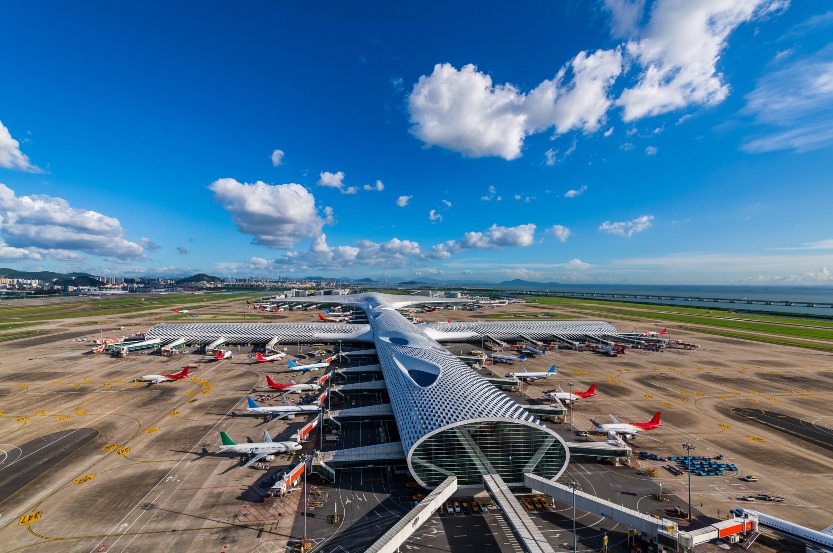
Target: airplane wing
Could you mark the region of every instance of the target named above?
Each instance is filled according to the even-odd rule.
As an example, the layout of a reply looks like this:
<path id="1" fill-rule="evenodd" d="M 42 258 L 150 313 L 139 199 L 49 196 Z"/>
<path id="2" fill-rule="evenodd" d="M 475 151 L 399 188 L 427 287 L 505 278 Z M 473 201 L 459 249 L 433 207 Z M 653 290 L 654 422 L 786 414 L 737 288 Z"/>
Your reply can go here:
<path id="1" fill-rule="evenodd" d="M 618 420 L 611 414 L 609 414 L 609 417 L 612 423 L 615 424 L 620 424 Z"/>
<path id="2" fill-rule="evenodd" d="M 261 459 L 272 453 L 265 452 L 261 452 L 256 455 L 247 461 L 241 468 L 246 468 L 253 464 L 257 462 Z"/>

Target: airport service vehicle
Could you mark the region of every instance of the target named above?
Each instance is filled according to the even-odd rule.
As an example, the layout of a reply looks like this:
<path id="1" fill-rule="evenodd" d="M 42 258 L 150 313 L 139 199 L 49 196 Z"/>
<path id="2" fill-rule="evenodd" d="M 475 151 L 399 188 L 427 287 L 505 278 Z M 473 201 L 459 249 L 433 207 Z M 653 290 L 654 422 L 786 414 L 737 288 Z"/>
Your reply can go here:
<path id="1" fill-rule="evenodd" d="M 522 372 L 513 372 L 505 374 L 505 378 L 515 378 L 522 381 L 529 382 L 541 379 L 546 379 L 552 376 L 556 375 L 556 365 L 552 365 L 548 371 L 538 372 L 527 372 L 525 366 Z"/>
<path id="2" fill-rule="evenodd" d="M 527 357 L 526 353 L 522 353 L 518 356 L 511 356 L 496 354 L 488 354 L 488 357 L 491 358 L 494 363 L 512 363 L 525 360 Z"/>
<path id="3" fill-rule="evenodd" d="M 596 426 L 594 432 L 608 435 L 609 439 L 614 439 L 618 437 L 627 440 L 635 438 L 640 432 L 654 429 L 662 426 L 660 420 L 661 412 L 658 411 L 650 421 L 646 422 L 620 423 L 613 415 L 609 415 L 611 423 L 600 424 L 591 420 Z"/>
<path id="4" fill-rule="evenodd" d="M 592 384 L 586 392 L 564 392 L 560 385 L 557 388 L 557 390 L 551 390 L 544 393 L 545 397 L 550 400 L 557 399 L 563 403 L 569 404 L 585 398 L 591 397 L 596 395 L 595 388 L 596 384 Z"/>
<path id="5" fill-rule="evenodd" d="M 269 388 L 277 390 L 283 393 L 300 393 L 310 391 L 318 391 L 320 387 L 327 379 L 328 375 L 321 377 L 316 383 L 298 384 L 294 380 L 290 380 L 290 384 L 282 384 L 276 383 L 268 374 L 266 378 Z"/>
<path id="6" fill-rule="evenodd" d="M 231 359 L 233 356 L 233 352 L 230 350 L 215 350 L 215 356 L 214 360 L 216 360 Z"/>
<path id="7" fill-rule="evenodd" d="M 219 453 L 231 453 L 249 457 L 247 462 L 241 468 L 245 468 L 270 455 L 300 450 L 302 447 L 300 443 L 293 441 L 276 442 L 272 440 L 268 432 L 264 429 L 263 438 L 263 442 L 242 443 L 238 444 L 231 439 L 225 432 L 220 432 L 222 444 Z"/>
<path id="8" fill-rule="evenodd" d="M 833 526 L 827 528 L 821 531 L 814 530 L 759 512 L 743 508 L 729 510 L 735 517 L 746 517 L 744 516 L 757 517 L 759 525 L 772 530 L 777 533 L 791 537 L 802 541 L 813 549 L 829 552 L 833 551 Z"/>
<path id="9" fill-rule="evenodd" d="M 144 375 L 132 381 L 133 382 L 146 382 L 150 385 L 166 382 L 172 382 L 187 377 L 190 366 L 186 366 L 180 372 L 171 374 L 159 375 Z"/>
<path id="10" fill-rule="evenodd" d="M 257 362 L 261 363 L 268 362 L 273 362 L 281 359 L 287 356 L 285 352 L 276 352 L 275 354 L 268 356 L 264 356 L 261 352 L 257 352 L 256 355 Z"/>
<path id="11" fill-rule="evenodd" d="M 747 482 L 757 482 L 758 480 L 759 479 L 755 476 L 753 475 L 748 475 L 740 479 Z"/>
<path id="12" fill-rule="evenodd" d="M 252 398 L 247 396 L 247 402 L 248 406 L 245 413 L 249 415 L 262 416 L 268 420 L 275 418 L 280 419 L 285 418 L 292 419 L 297 415 L 303 415 L 316 414 L 321 411 L 320 403 L 326 396 L 325 392 L 319 399 L 318 405 L 292 405 L 284 398 L 284 406 L 259 406 Z"/>
<path id="13" fill-rule="evenodd" d="M 334 357 L 329 357 L 322 362 L 305 365 L 297 365 L 291 358 L 288 362 L 288 366 L 290 370 L 298 371 L 303 372 L 314 371 L 319 369 L 328 367 L 333 358 Z"/>

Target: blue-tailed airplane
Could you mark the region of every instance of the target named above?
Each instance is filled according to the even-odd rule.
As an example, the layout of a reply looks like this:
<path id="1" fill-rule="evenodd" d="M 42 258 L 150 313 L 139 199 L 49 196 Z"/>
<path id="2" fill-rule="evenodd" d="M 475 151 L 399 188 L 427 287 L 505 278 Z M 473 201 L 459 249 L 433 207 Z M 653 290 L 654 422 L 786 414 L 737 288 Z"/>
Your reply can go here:
<path id="1" fill-rule="evenodd" d="M 333 358 L 334 357 L 329 357 L 322 362 L 305 365 L 298 365 L 292 360 L 288 360 L 288 366 L 290 370 L 302 372 L 314 371 L 319 369 L 328 367 Z"/>
<path id="2" fill-rule="evenodd" d="M 552 365 L 548 371 L 536 372 L 527 372 L 525 366 L 522 372 L 516 372 L 508 373 L 504 376 L 507 378 L 515 378 L 524 381 L 532 381 L 540 379 L 545 379 L 556 375 L 556 365 Z"/>
<path id="3" fill-rule="evenodd" d="M 319 402 L 313 405 L 292 405 L 284 398 L 285 405 L 281 406 L 259 406 L 252 398 L 247 396 L 247 400 L 248 406 L 245 413 L 251 415 L 262 416 L 269 420 L 273 418 L 286 418 L 293 419 L 296 415 L 313 414 L 318 414 L 321 410 L 320 403 L 326 396 L 326 392 L 319 398 Z"/>
<path id="4" fill-rule="evenodd" d="M 489 354 L 488 357 L 496 363 L 511 363 L 525 360 L 527 357 L 526 353 L 522 353 L 518 356 L 512 356 L 496 354 Z"/>

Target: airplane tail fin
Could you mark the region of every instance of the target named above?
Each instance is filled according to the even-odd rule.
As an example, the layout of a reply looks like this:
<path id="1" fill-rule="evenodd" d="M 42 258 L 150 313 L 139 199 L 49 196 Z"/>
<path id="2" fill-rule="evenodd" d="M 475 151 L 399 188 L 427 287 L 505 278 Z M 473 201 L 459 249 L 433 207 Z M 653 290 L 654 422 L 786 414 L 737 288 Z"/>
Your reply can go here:
<path id="1" fill-rule="evenodd" d="M 556 365 L 552 365 L 548 371 L 548 374 L 556 374 Z"/>
<path id="2" fill-rule="evenodd" d="M 259 407 L 259 406 L 251 397 L 247 396 L 247 401 L 249 408 L 250 408 L 254 409 Z"/>
<path id="3" fill-rule="evenodd" d="M 521 360 L 525 360 L 527 357 L 526 352 L 524 352 L 520 354 L 519 359 Z"/>
<path id="4" fill-rule="evenodd" d="M 449 317 L 446 322 L 447 323 L 451 323 L 451 318 Z"/>
<path id="5" fill-rule="evenodd" d="M 326 320 L 322 314 L 320 312 L 318 315 L 320 320 L 323 321 L 325 321 Z"/>
<path id="6" fill-rule="evenodd" d="M 267 373 L 266 377 L 267 383 L 270 388 L 277 389 L 282 389 L 288 387 L 285 385 L 280 384 L 276 383 Z"/>
<path id="7" fill-rule="evenodd" d="M 222 350 L 216 350 L 215 353 L 215 360 L 222 360 L 223 358 L 223 354 Z"/>
<path id="8" fill-rule="evenodd" d="M 588 389 L 586 392 L 586 394 L 591 395 L 595 395 L 596 384 L 594 382 Z"/>
<path id="9" fill-rule="evenodd" d="M 564 393 L 564 391 L 559 384 L 557 387 L 557 391 L 561 393 Z"/>
<path id="10" fill-rule="evenodd" d="M 263 442 L 267 443 L 272 442 L 272 439 L 268 431 L 266 430 L 264 430 L 263 435 Z"/>
<path id="11" fill-rule="evenodd" d="M 328 314 L 329 316 L 330 312 L 329 309 L 324 309 L 324 312 Z"/>
<path id="12" fill-rule="evenodd" d="M 665 335 L 667 332 L 667 327 L 665 328 L 657 334 L 661 335 Z"/>
<path id="13" fill-rule="evenodd" d="M 183 368 L 183 369 L 179 374 L 179 376 L 183 378 L 188 376 L 189 372 L 189 366 L 187 366 Z"/>
<path id="14" fill-rule="evenodd" d="M 259 362 L 266 362 L 266 360 L 263 356 L 261 352 L 258 351 L 256 354 L 256 357 Z"/>
<path id="15" fill-rule="evenodd" d="M 290 359 L 289 361 L 288 359 L 288 364 L 289 368 L 294 368 L 297 366 L 295 362 L 294 361 Z"/>
<path id="16" fill-rule="evenodd" d="M 221 431 L 220 433 L 222 444 L 227 446 L 236 445 L 236 442 L 235 442 L 228 436 L 226 432 Z"/>
<path id="17" fill-rule="evenodd" d="M 661 426 L 660 419 L 661 413 L 662 412 L 658 411 L 651 420 L 650 423 L 652 425 Z"/>

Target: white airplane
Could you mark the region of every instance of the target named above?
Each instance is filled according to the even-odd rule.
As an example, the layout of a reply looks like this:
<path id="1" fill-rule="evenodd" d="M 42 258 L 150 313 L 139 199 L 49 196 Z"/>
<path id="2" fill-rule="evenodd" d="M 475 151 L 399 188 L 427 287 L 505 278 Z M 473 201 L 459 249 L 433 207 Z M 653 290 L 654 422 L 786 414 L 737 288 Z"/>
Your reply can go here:
<path id="1" fill-rule="evenodd" d="M 312 371 L 328 367 L 333 358 L 334 357 L 329 357 L 322 362 L 305 365 L 297 365 L 291 358 L 288 362 L 288 366 L 290 370 L 305 372 Z"/>
<path id="2" fill-rule="evenodd" d="M 533 381 L 541 379 L 546 379 L 552 376 L 556 375 L 556 365 L 552 365 L 548 371 L 540 372 L 527 372 L 525 366 L 522 372 L 516 372 L 508 373 L 504 376 L 507 378 L 513 378 L 524 381 Z"/>
<path id="3" fill-rule="evenodd" d="M 345 323 L 350 321 L 352 318 L 352 314 L 348 314 L 332 313 L 329 310 L 325 309 L 326 316 L 321 314 L 322 313 L 318 313 L 319 318 L 321 321 L 336 322 L 341 322 Z"/>
<path id="4" fill-rule="evenodd" d="M 133 382 L 147 382 L 151 385 L 166 382 L 172 382 L 187 377 L 190 366 L 185 366 L 183 370 L 177 373 L 161 375 L 144 375 L 132 381 Z"/>
<path id="5" fill-rule="evenodd" d="M 803 526 L 756 511 L 743 508 L 737 508 L 729 511 L 737 517 L 743 518 L 747 515 L 756 515 L 760 525 L 781 534 L 803 541 L 807 546 L 808 551 L 811 549 L 829 552 L 833 551 L 833 527 L 829 527 L 821 531 L 817 531 Z"/>
<path id="6" fill-rule="evenodd" d="M 256 352 L 256 358 L 259 363 L 270 362 L 276 361 L 286 357 L 287 353 L 278 351 L 273 355 L 267 356 L 263 356 L 261 352 Z"/>
<path id="7" fill-rule="evenodd" d="M 238 444 L 231 439 L 225 432 L 220 432 L 222 443 L 219 453 L 231 453 L 249 456 L 249 460 L 241 468 L 245 468 L 265 457 L 279 453 L 298 451 L 302 448 L 301 444 L 295 441 L 290 441 L 276 442 L 272 440 L 268 432 L 264 429 L 263 438 L 263 442 L 250 442 Z"/>
<path id="8" fill-rule="evenodd" d="M 247 396 L 248 407 L 245 413 L 258 416 L 263 416 L 268 420 L 275 418 L 281 419 L 286 418 L 293 419 L 296 415 L 315 414 L 321 411 L 320 405 L 292 405 L 284 398 L 285 406 L 259 406 L 254 400 Z"/>
<path id="9" fill-rule="evenodd" d="M 569 404 L 596 395 L 595 388 L 595 383 L 585 392 L 576 392 L 572 393 L 563 391 L 560 385 L 556 388 L 558 389 L 545 392 L 544 396 L 550 400 L 557 399 L 563 403 Z"/>
<path id="10" fill-rule="evenodd" d="M 174 308 L 172 312 L 182 314 L 189 313 L 189 310 L 185 309 L 182 309 Z"/>
<path id="11" fill-rule="evenodd" d="M 591 419 L 591 422 L 596 425 L 594 432 L 605 434 L 611 439 L 615 439 L 618 436 L 626 440 L 635 438 L 640 432 L 654 429 L 662 426 L 660 420 L 661 412 L 658 411 L 649 422 L 620 423 L 613 415 L 609 415 L 612 422 L 603 424 L 597 423 Z"/>
<path id="12" fill-rule="evenodd" d="M 488 354 L 488 357 L 494 361 L 495 363 L 499 362 L 508 363 L 512 363 L 518 361 L 522 361 L 527 358 L 526 353 L 522 353 L 518 356 L 511 356 L 496 354 Z"/>
<path id="13" fill-rule="evenodd" d="M 269 388 L 285 393 L 300 393 L 308 391 L 318 391 L 320 387 L 319 383 L 298 384 L 294 380 L 290 380 L 290 384 L 281 384 L 277 383 L 268 375 L 266 375 L 267 384 Z M 326 375 L 317 382 L 325 381 L 329 377 Z"/>
<path id="14" fill-rule="evenodd" d="M 215 350 L 215 360 L 231 359 L 233 356 L 233 352 L 230 350 Z"/>

